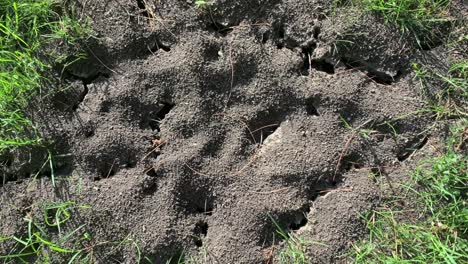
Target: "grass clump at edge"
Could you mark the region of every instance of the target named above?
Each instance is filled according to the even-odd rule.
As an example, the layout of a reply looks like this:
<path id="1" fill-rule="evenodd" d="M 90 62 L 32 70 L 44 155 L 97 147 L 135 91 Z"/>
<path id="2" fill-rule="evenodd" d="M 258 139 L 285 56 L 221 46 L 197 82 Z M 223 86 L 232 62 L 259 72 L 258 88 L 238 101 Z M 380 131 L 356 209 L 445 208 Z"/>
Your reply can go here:
<path id="1" fill-rule="evenodd" d="M 351 6 L 369 13 L 377 15 L 383 18 L 387 23 L 395 25 L 399 29 L 403 36 L 410 36 L 415 39 L 417 45 L 421 48 L 428 48 L 439 43 L 444 34 L 444 27 L 449 26 L 454 19 L 450 16 L 449 11 L 451 0 L 335 0 L 334 4 L 334 8 L 341 6 L 349 7 Z"/>
<path id="2" fill-rule="evenodd" d="M 0 262 L 7 263 L 58 263 L 57 261 L 70 264 L 75 263 L 95 263 L 97 259 L 95 252 L 98 247 L 104 247 L 106 251 L 110 255 L 120 250 L 125 246 L 132 246 L 136 252 L 135 257 L 136 263 L 141 263 L 141 251 L 138 242 L 129 236 L 120 241 L 108 241 L 98 242 L 87 230 L 87 225 L 83 224 L 73 229 L 75 219 L 79 210 L 91 209 L 91 206 L 79 204 L 73 201 L 66 201 L 64 202 L 50 202 L 42 205 L 42 214 L 35 214 L 31 212 L 26 215 L 24 220 L 27 225 L 26 234 L 19 236 L 0 237 L 0 243 L 10 243 L 11 247 L 10 252 L 4 255 L 0 255 Z"/>
<path id="3" fill-rule="evenodd" d="M 82 231 L 85 226 L 83 225 L 65 235 L 62 234 L 64 225 L 70 220 L 72 213 L 75 209 L 82 209 L 89 208 L 88 206 L 78 205 L 74 202 L 69 201 L 61 203 L 51 203 L 43 206 L 43 210 L 44 226 L 34 217 L 32 213 L 27 214 L 24 220 L 27 224 L 27 234 L 23 236 L 0 237 L 0 242 L 4 243 L 10 241 L 15 242 L 10 254 L 4 255 L 0 255 L 0 260 L 18 263 L 32 263 L 30 262 L 49 263 L 54 254 L 67 254 L 71 256 L 68 264 L 76 260 L 85 252 L 84 248 L 75 249 L 81 245 L 82 241 L 90 239 L 90 235 Z M 57 229 L 59 236 L 55 239 L 51 234 L 50 229 Z M 74 247 L 66 246 L 73 243 Z"/>
<path id="4" fill-rule="evenodd" d="M 467 108 L 468 100 L 468 59 L 451 64 L 445 73 L 436 72 L 414 62 L 412 66 L 415 73 L 415 78 L 419 80 L 423 91 L 422 91 L 428 102 L 430 111 L 436 114 L 437 121 L 443 117 L 448 117 L 467 118 L 468 116 Z M 440 90 L 434 88 L 437 86 L 440 87 Z"/>
<path id="5" fill-rule="evenodd" d="M 66 55 L 53 51 L 48 50 L 48 57 L 43 54 L 46 46 L 71 46 L 76 45 L 77 40 L 84 37 L 91 32 L 87 24 L 82 25 L 78 20 L 66 14 L 64 5 L 61 1 L 45 0 L 24 0 L 20 1 L 8 0 L 0 0 L 0 151 L 17 147 L 41 144 L 40 136 L 35 129 L 33 123 L 26 115 L 25 109 L 41 89 L 42 86 L 48 85 L 48 78 L 51 74 L 52 60 L 65 60 Z M 54 43 L 60 45 L 50 45 Z"/>
<path id="6" fill-rule="evenodd" d="M 367 227 L 369 231 L 369 238 L 355 245 L 351 255 L 355 263 L 460 263 L 468 261 L 466 253 L 468 249 L 468 209 L 467 205 L 468 181 L 468 159 L 464 154 L 459 152 L 460 141 L 459 136 L 466 137 L 466 132 L 468 125 L 468 120 L 464 119 L 452 129 L 453 136 L 449 139 L 447 151 L 442 155 L 426 161 L 416 170 L 413 176 L 414 185 L 407 187 L 415 192 L 418 198 L 418 203 L 423 208 L 423 212 L 427 214 L 427 219 L 414 223 L 399 221 L 404 212 L 395 210 L 391 208 L 371 212 L 367 217 Z"/>
<path id="7" fill-rule="evenodd" d="M 276 231 L 280 238 L 284 240 L 284 246 L 278 253 L 277 257 L 279 263 L 284 264 L 304 264 L 309 263 L 309 258 L 306 252 L 307 247 L 313 244 L 324 246 L 321 242 L 309 241 L 291 232 L 286 231 L 270 214 L 269 216 L 275 227 Z"/>
<path id="8" fill-rule="evenodd" d="M 425 46 L 430 46 L 435 43 L 441 34 L 438 29 L 439 26 L 451 20 L 448 16 L 448 8 L 450 5 L 451 0 L 361 0 L 362 4 L 367 11 L 373 12 L 383 17 L 386 22 L 397 25 L 402 33 L 412 35 L 420 47 Z"/>

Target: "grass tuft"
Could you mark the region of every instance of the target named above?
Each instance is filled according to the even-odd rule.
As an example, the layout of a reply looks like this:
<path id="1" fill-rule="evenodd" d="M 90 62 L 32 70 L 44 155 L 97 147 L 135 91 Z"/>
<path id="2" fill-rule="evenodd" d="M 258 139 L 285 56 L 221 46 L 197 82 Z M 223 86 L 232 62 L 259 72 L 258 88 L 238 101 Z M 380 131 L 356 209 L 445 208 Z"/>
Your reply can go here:
<path id="1" fill-rule="evenodd" d="M 104 252 L 103 260 L 107 260 L 125 248 L 132 248 L 136 253 L 134 257 L 135 263 L 141 263 L 141 251 L 137 241 L 133 239 L 129 236 L 121 241 L 110 241 L 98 242 L 91 234 L 86 231 L 88 225 L 84 224 L 75 228 L 75 223 L 79 211 L 92 208 L 90 206 L 79 204 L 73 201 L 65 201 L 63 202 L 57 202 L 47 203 L 41 206 L 42 214 L 28 213 L 24 219 L 27 226 L 24 234 L 5 237 L 0 236 L 0 243 L 3 249 L 9 248 L 8 253 L 0 256 L 0 262 L 7 263 L 96 263 L 97 257 L 96 251 L 100 248 Z"/>
<path id="2" fill-rule="evenodd" d="M 195 6 L 196 4 L 197 8 L 204 8 L 209 6 L 212 5 L 212 2 L 203 0 L 199 0 L 195 1 Z"/>
<path id="3" fill-rule="evenodd" d="M 79 248 L 82 241 L 90 239 L 90 235 L 82 231 L 86 225 L 80 226 L 72 231 L 65 235 L 61 233 L 61 227 L 69 221 L 71 217 L 71 213 L 73 209 L 90 207 L 78 205 L 74 202 L 70 202 L 56 203 L 45 205 L 43 209 L 45 226 L 40 224 L 40 221 L 34 217 L 30 212 L 24 219 L 27 224 L 27 234 L 23 236 L 18 236 L 4 237 L 0 238 L 1 243 L 13 242 L 13 246 L 9 254 L 4 255 L 0 255 L 0 260 L 10 263 L 50 263 L 52 258 L 57 255 L 65 255 L 70 256 L 70 263 L 77 259 L 81 254 L 85 252 L 85 249 Z M 57 228 L 59 235 L 58 237 L 54 236 L 50 228 Z"/>
<path id="4" fill-rule="evenodd" d="M 338 7 L 348 7 L 352 6 L 371 14 L 374 14 L 383 18 L 385 22 L 397 26 L 404 37 L 410 37 L 414 38 L 419 48 L 424 49 L 433 47 L 440 43 L 446 34 L 445 29 L 451 26 L 452 22 L 457 21 L 449 15 L 449 10 L 452 0 L 335 0 L 333 5 L 335 10 Z"/>
<path id="5" fill-rule="evenodd" d="M 285 245 L 283 249 L 279 251 L 278 255 L 278 259 L 279 263 L 284 264 L 305 264 L 310 262 L 307 255 L 305 252 L 308 246 L 310 246 L 312 243 L 293 233 L 287 231 L 283 228 L 281 226 L 274 218 L 270 216 L 271 219 L 276 229 L 277 234 L 284 240 L 284 245 Z M 323 244 L 317 243 L 321 245 Z"/>
<path id="6" fill-rule="evenodd" d="M 448 8 L 450 4 L 450 0 L 362 0 L 362 4 L 366 10 L 380 15 L 388 22 L 398 26 L 402 33 L 408 34 L 414 36 L 419 46 L 430 45 L 440 36 L 440 32 L 437 31 L 437 26 L 441 25 L 450 21 L 448 14 Z"/>
<path id="7" fill-rule="evenodd" d="M 415 72 L 415 78 L 420 81 L 423 92 L 429 103 L 431 112 L 436 113 L 436 119 L 441 119 L 444 117 L 468 117 L 466 105 L 468 104 L 468 60 L 464 60 L 450 65 L 446 73 L 437 72 L 415 63 L 413 63 L 413 68 Z M 440 86 L 440 90 L 436 88 Z"/>
<path id="8" fill-rule="evenodd" d="M 449 141 L 446 153 L 438 157 L 425 161 L 416 171 L 413 176 L 414 184 L 408 188 L 416 193 L 418 199 L 418 203 L 427 215 L 426 219 L 411 223 L 401 221 L 405 213 L 391 208 L 371 212 L 367 217 L 367 227 L 370 233 L 368 240 L 360 242 L 354 246 L 352 257 L 356 263 L 466 263 L 468 259 L 466 253 L 468 249 L 468 209 L 467 205 L 468 181 L 468 158 L 460 152 L 460 147 L 464 142 L 467 133 L 468 121 L 463 119 L 460 124 L 454 127 L 452 131 L 453 135 Z"/>
<path id="9" fill-rule="evenodd" d="M 25 113 L 26 108 L 42 85 L 46 85 L 48 76 L 51 69 L 50 62 L 51 58 L 43 55 L 45 47 L 54 43 L 64 47 L 71 45 L 75 45 L 78 39 L 90 33 L 89 25 L 81 25 L 78 20 L 64 14 L 60 14 L 53 10 L 60 10 L 62 2 L 51 0 L 24 0 L 20 1 L 8 0 L 0 0 L 0 152 L 6 149 L 30 145 L 36 145 L 41 143 L 41 139 L 34 126 Z"/>

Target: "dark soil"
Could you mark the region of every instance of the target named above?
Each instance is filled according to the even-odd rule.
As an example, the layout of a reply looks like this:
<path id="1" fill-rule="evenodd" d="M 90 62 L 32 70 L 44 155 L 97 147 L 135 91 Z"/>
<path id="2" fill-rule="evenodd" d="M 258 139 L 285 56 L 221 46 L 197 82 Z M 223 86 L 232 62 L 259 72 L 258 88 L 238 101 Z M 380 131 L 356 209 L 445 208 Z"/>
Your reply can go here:
<path id="1" fill-rule="evenodd" d="M 31 177 L 39 171 L 48 153 L 41 149 L 11 152 L 0 169 L 7 183 L 1 188 L 0 233 L 5 236 L 25 232 L 24 216 L 45 201 L 76 201 L 93 207 L 79 212 L 75 227 L 84 224 L 96 241 L 120 241 L 128 237 L 137 240 L 143 256 L 155 263 L 163 263 L 182 254 L 195 256 L 206 254 L 206 263 L 272 263 L 281 243 L 270 216 L 288 230 L 292 230 L 307 240 L 323 243 L 310 245 L 308 252 L 312 263 L 344 263 L 348 247 L 367 232 L 359 216 L 380 203 L 381 189 L 373 174 L 386 167 L 386 180 L 401 176 L 417 150 L 425 147 L 432 121 L 428 116 L 411 114 L 425 107 L 419 84 L 410 72 L 409 63 L 426 51 L 419 51 L 411 39 L 402 39 L 398 30 L 377 17 L 343 9 L 333 10 L 332 1 L 320 0 L 219 0 L 211 6 L 196 8 L 193 1 L 177 0 L 147 1 L 80 1 L 78 10 L 92 19 L 97 36 L 88 42 L 88 59 L 66 70 L 65 76 L 68 88 L 49 98 L 33 116 L 48 143 L 54 158 L 55 178 L 65 177 L 52 189 L 50 170 L 46 165 L 33 182 Z M 135 249 L 129 246 L 119 251 L 110 251 L 103 247 L 96 248 L 95 261 L 99 263 L 136 263 Z M 368 137 L 355 129 L 372 130 Z M 0 254 L 8 250 L 0 245 Z"/>

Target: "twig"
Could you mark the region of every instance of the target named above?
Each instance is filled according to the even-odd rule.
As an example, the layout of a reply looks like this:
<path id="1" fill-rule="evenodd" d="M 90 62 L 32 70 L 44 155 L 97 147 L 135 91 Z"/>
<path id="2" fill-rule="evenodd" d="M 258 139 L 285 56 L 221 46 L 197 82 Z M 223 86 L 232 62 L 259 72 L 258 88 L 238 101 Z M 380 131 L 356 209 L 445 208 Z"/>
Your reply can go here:
<path id="1" fill-rule="evenodd" d="M 201 175 L 199 176 L 211 177 L 210 175 L 204 174 L 196 170 L 191 167 L 186 163 L 183 164 L 193 172 L 196 174 Z"/>
<path id="2" fill-rule="evenodd" d="M 230 176 L 237 176 L 252 164 L 258 157 L 258 155 L 254 155 L 248 163 L 238 171 L 235 173 Z"/>
<path id="3" fill-rule="evenodd" d="M 86 47 L 88 51 L 92 54 L 94 58 L 98 60 L 104 67 L 113 73 L 118 75 L 119 73 L 112 69 L 108 66 L 93 52 L 89 46 L 85 44 Z"/>
<path id="4" fill-rule="evenodd" d="M 253 141 L 254 141 L 254 144 L 257 144 L 256 140 L 253 133 L 254 133 L 249 127 L 247 123 L 242 120 L 239 120 L 240 123 L 244 124 L 244 125 L 247 129 L 249 131 L 250 135 L 251 136 Z"/>
<path id="5" fill-rule="evenodd" d="M 161 143 L 157 144 L 153 149 L 142 158 L 140 162 L 144 161 L 147 158 L 153 153 L 157 150 L 160 148 L 158 147 L 160 147 L 166 143 L 165 141 L 161 141 Z"/>
<path id="6" fill-rule="evenodd" d="M 335 181 L 336 177 L 337 174 L 341 166 L 342 161 L 348 150 L 350 145 L 352 142 L 354 138 L 359 132 L 360 129 L 364 126 L 373 121 L 370 119 L 360 125 L 356 128 L 353 129 L 353 133 L 349 139 L 347 141 L 344 148 L 341 153 L 336 166 L 333 177 L 333 181 Z"/>
<path id="7" fill-rule="evenodd" d="M 278 124 L 269 124 L 271 125 L 266 125 L 257 129 L 256 129 L 250 132 L 253 133 L 254 133 L 260 130 L 262 130 L 266 128 L 278 126 Z"/>
<path id="8" fill-rule="evenodd" d="M 229 55 L 229 59 L 231 71 L 230 82 L 230 90 L 226 102 L 225 106 L 223 110 L 223 113 L 225 113 L 230 101 L 234 84 L 234 66 L 232 58 L 232 54 L 233 46 L 234 39 L 232 39 L 230 43 Z M 210 15 L 211 17 L 211 12 Z"/>
<path id="9" fill-rule="evenodd" d="M 106 177 L 107 178 L 109 178 L 111 174 L 115 164 L 116 160 L 115 158 L 112 164 Z"/>
<path id="10" fill-rule="evenodd" d="M 267 264 L 271 264 L 273 263 L 273 259 L 275 248 L 274 244 L 273 246 L 272 244 L 271 248 L 267 254 L 265 258 L 265 263 Z"/>
<path id="11" fill-rule="evenodd" d="M 270 191 L 260 192 L 253 191 L 249 191 L 249 193 L 262 194 L 269 194 L 276 193 L 288 190 L 289 189 L 291 188 L 289 187 L 285 187 L 283 188 Z"/>
<path id="12" fill-rule="evenodd" d="M 338 192 L 351 192 L 353 191 L 353 187 L 348 187 L 350 188 L 344 188 L 332 189 L 328 189 L 322 190 L 317 193 L 321 194 L 331 193 Z"/>

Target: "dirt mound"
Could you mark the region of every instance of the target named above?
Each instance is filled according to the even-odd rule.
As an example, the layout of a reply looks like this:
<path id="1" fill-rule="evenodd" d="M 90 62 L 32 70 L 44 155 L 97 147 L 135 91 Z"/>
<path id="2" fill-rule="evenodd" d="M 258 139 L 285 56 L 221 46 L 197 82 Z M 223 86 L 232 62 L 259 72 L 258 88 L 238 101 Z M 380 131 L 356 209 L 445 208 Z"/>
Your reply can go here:
<path id="1" fill-rule="evenodd" d="M 159 264 L 181 253 L 195 255 L 206 251 L 208 263 L 270 263 L 279 239 L 271 218 L 277 219 L 282 226 L 320 244 L 311 244 L 309 252 L 314 263 L 338 262 L 352 242 L 364 233 L 359 214 L 373 207 L 379 200 L 379 188 L 369 175 L 384 167 L 398 168 L 415 150 L 425 145 L 427 120 L 423 117 L 402 117 L 423 107 L 418 88 L 404 67 L 413 55 L 409 44 L 400 40 L 398 30 L 371 16 L 361 14 L 336 16 L 332 1 L 289 1 L 269 0 L 219 1 L 198 9 L 192 1 L 136 1 L 80 1 L 83 12 L 91 17 L 98 37 L 89 44 L 89 60 L 67 70 L 71 88 L 54 97 L 45 114 L 39 116 L 42 134 L 57 141 L 55 153 L 58 166 L 56 173 L 80 180 L 77 186 L 67 186 L 67 198 L 93 207 L 80 216 L 98 241 L 115 241 L 130 234 L 137 239 L 144 256 Z M 22 191 L 29 182 L 8 183 L 2 189 L 2 199 L 13 204 L 20 196 L 26 207 L 47 198 L 58 199 L 63 193 L 42 193 L 40 189 L 51 182 L 45 177 L 27 192 Z M 1 231 L 7 234 L 15 233 L 23 215 L 12 207 L 2 209 Z M 37 172 L 18 158 L 10 162 L 4 173 L 13 181 L 20 166 L 27 175 Z M 134 256 L 123 252 L 102 257 L 101 262 L 108 263 L 109 259 L 134 264 Z M 35 202 L 29 197 L 42 197 Z"/>

